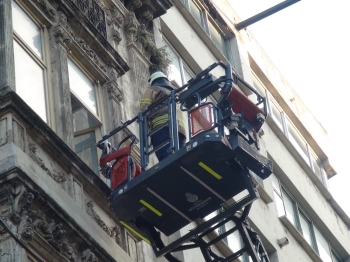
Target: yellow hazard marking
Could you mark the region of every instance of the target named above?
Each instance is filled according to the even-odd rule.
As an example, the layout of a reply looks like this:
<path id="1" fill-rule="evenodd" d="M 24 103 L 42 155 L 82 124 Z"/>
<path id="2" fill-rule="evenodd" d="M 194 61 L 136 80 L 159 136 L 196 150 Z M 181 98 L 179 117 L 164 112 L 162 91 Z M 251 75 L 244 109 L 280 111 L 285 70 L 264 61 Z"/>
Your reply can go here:
<path id="1" fill-rule="evenodd" d="M 155 208 L 151 205 L 145 201 L 141 199 L 140 202 L 142 204 L 152 211 L 159 216 L 162 216 L 162 213 Z"/>
<path id="2" fill-rule="evenodd" d="M 123 221 L 119 221 L 120 223 L 121 224 L 129 230 L 135 234 L 147 243 L 150 244 L 151 244 L 149 240 L 143 236 L 130 226 L 124 222 Z"/>
<path id="3" fill-rule="evenodd" d="M 200 166 L 212 175 L 219 180 L 222 179 L 222 176 L 221 176 L 212 169 L 206 165 L 202 162 L 199 162 L 198 165 Z"/>

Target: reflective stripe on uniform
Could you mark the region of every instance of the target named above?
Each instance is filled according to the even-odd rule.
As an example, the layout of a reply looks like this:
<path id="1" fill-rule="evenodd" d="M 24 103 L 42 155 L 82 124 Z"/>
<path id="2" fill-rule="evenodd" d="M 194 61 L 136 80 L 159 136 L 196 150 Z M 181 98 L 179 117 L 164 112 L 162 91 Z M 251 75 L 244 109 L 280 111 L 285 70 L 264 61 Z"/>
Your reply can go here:
<path id="1" fill-rule="evenodd" d="M 168 115 L 167 114 L 160 116 L 155 118 L 155 119 L 152 120 L 152 124 L 154 128 L 155 127 L 159 125 L 166 124 L 164 123 L 168 122 Z"/>

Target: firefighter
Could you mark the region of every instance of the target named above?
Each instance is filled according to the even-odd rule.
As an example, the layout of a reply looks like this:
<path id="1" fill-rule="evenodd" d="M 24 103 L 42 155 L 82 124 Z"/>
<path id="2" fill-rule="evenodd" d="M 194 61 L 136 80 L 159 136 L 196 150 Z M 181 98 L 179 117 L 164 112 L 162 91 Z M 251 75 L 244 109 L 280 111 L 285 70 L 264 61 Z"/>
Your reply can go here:
<path id="1" fill-rule="evenodd" d="M 151 75 L 148 81 L 149 85 L 142 98 L 140 104 L 140 111 L 143 112 L 147 107 L 161 98 L 169 94 L 174 88 L 164 73 L 158 71 L 151 74 Z M 152 115 L 152 117 L 149 121 L 150 126 L 151 130 L 156 128 L 161 125 L 165 124 L 169 120 L 168 113 L 168 107 L 164 105 L 159 111 Z M 177 115 L 178 131 L 179 144 L 180 148 L 184 146 L 186 142 L 185 122 L 183 118 L 183 114 L 178 105 L 177 106 Z M 151 143 L 154 149 L 161 144 L 169 139 L 169 126 L 165 126 L 151 136 Z M 165 146 L 155 152 L 159 162 L 168 156 L 169 156 L 168 147 L 169 146 Z"/>

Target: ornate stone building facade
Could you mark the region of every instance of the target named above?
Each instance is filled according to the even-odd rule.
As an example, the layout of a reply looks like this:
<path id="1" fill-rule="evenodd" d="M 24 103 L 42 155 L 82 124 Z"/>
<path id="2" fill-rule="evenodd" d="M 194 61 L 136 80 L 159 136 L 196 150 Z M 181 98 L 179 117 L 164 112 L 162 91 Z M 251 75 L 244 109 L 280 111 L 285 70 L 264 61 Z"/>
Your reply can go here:
<path id="1" fill-rule="evenodd" d="M 95 144 L 102 136 L 137 114 L 140 97 L 146 87 L 150 71 L 160 69 L 167 72 L 174 85 L 181 86 L 194 75 L 219 60 L 232 64 L 238 74 L 269 98 L 270 118 L 263 129 L 261 152 L 273 160 L 275 165 L 274 175 L 266 181 L 258 181 L 261 198 L 253 207 L 251 218 L 252 225 L 260 234 L 272 261 L 349 261 L 350 247 L 349 228 L 350 220 L 333 199 L 327 187 L 327 179 L 335 174 L 325 139 L 326 133 L 305 107 L 302 102 L 272 64 L 248 31 L 236 31 L 234 24 L 239 18 L 225 0 L 215 1 L 199 0 L 0 0 L 0 244 L 0 262 L 27 261 L 71 261 L 82 262 L 123 261 L 164 261 L 164 257 L 155 259 L 151 247 L 119 223 L 118 218 L 109 208 L 110 187 L 98 172 L 98 153 Z M 217 248 L 220 253 L 232 252 L 239 240 L 232 238 L 219 244 Z M 200 253 L 196 251 L 175 254 L 182 261 L 202 261 Z M 289 238 L 289 246 L 281 248 L 277 240 L 283 237 Z M 114 137 L 111 142 L 117 144 L 123 137 Z M 137 127 L 133 126 L 125 134 L 135 131 Z M 241 261 L 250 261 L 246 255 L 241 257 Z"/>

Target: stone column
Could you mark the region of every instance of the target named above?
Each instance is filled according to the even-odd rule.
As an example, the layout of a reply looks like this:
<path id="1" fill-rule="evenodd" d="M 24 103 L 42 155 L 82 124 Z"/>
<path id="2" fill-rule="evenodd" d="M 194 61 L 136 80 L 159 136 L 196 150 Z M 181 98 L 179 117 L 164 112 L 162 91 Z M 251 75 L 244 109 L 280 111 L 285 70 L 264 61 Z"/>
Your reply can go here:
<path id="1" fill-rule="evenodd" d="M 50 47 L 52 71 L 53 103 L 55 110 L 57 110 L 55 116 L 54 128 L 59 137 L 74 150 L 74 141 L 73 118 L 71 104 L 71 97 L 68 73 L 68 50 L 72 40 L 70 38 L 66 30 L 67 18 L 61 11 L 59 14 L 59 22 L 51 30 L 50 34 L 51 38 Z"/>
<path id="2" fill-rule="evenodd" d="M 11 0 L 0 0 L 0 94 L 1 94 L 15 88 L 15 75 L 14 62 L 13 39 L 12 19 L 11 10 Z"/>

